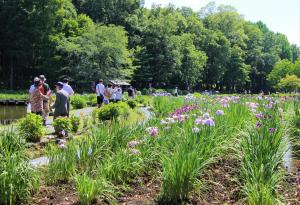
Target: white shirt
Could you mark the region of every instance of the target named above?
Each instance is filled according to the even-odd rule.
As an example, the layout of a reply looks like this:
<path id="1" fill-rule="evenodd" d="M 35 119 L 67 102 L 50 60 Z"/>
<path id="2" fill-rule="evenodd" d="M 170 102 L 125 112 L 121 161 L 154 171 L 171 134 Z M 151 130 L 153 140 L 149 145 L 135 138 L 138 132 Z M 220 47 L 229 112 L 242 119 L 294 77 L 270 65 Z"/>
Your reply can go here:
<path id="1" fill-rule="evenodd" d="M 104 95 L 105 87 L 102 83 L 100 83 L 96 85 L 96 92 L 97 96 L 100 96 L 100 94 Z"/>
<path id="2" fill-rule="evenodd" d="M 35 87 L 34 85 L 31 85 L 29 91 L 30 94 L 34 91 Z"/>
<path id="3" fill-rule="evenodd" d="M 65 83 L 63 83 L 63 90 L 67 92 L 69 96 L 73 95 L 74 93 L 73 89 L 72 88 L 69 84 Z"/>
<path id="4" fill-rule="evenodd" d="M 117 89 L 112 89 L 112 94 L 111 99 L 115 100 L 117 95 Z"/>
<path id="5" fill-rule="evenodd" d="M 122 89 L 118 89 L 116 92 L 116 96 L 115 99 L 118 100 L 122 100 Z"/>

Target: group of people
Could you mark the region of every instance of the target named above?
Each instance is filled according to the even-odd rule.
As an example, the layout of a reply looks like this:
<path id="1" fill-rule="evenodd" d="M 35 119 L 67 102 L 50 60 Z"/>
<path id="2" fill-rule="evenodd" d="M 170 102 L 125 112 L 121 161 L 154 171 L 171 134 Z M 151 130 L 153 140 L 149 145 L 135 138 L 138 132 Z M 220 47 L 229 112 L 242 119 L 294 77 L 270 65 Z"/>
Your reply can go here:
<path id="1" fill-rule="evenodd" d="M 109 84 L 106 88 L 105 86 L 102 79 L 101 78 L 96 86 L 97 103 L 97 107 L 99 108 L 103 105 L 101 104 L 108 104 L 109 102 L 113 102 L 113 103 L 121 101 L 123 97 L 123 91 L 121 87 L 122 86 Z M 131 85 L 128 90 L 128 96 L 129 98 L 133 98 L 135 93 L 135 91 Z"/>
<path id="2" fill-rule="evenodd" d="M 31 112 L 43 117 L 43 124 L 45 125 L 50 112 L 50 108 L 54 108 L 54 119 L 58 117 L 68 117 L 70 110 L 70 96 L 74 94 L 72 87 L 68 83 L 68 78 L 63 79 L 63 82 L 58 82 L 55 84 L 56 90 L 56 97 L 55 101 L 53 105 L 51 105 L 51 96 L 52 92 L 49 86 L 45 81 L 46 81 L 45 75 L 40 75 L 39 77 L 35 77 L 33 83 L 30 87 L 29 92 L 29 100 L 31 107 Z"/>
<path id="3" fill-rule="evenodd" d="M 56 90 L 56 97 L 55 101 L 51 106 L 52 100 L 51 96 L 52 94 L 50 87 L 46 82 L 46 78 L 43 74 L 38 77 L 35 77 L 33 83 L 30 87 L 29 92 L 29 100 L 31 107 L 31 112 L 43 117 L 43 122 L 45 126 L 51 109 L 54 109 L 54 119 L 58 117 L 68 117 L 70 110 L 70 96 L 74 95 L 74 91 L 68 83 L 68 79 L 66 77 L 62 82 L 58 82 L 55 84 Z M 96 86 L 97 105 L 99 109 L 103 104 L 107 104 L 110 102 L 118 102 L 122 100 L 123 96 L 123 92 L 121 86 L 109 84 L 107 87 L 104 84 L 101 78 Z M 131 86 L 127 90 L 129 98 L 133 98 L 135 94 L 135 89 Z"/>

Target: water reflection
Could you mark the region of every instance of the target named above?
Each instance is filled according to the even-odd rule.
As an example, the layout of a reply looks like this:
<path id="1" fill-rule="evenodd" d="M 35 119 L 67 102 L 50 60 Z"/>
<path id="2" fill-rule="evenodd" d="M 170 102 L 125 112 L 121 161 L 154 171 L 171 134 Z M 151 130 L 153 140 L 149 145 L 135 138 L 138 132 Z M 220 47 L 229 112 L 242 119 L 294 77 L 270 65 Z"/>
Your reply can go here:
<path id="1" fill-rule="evenodd" d="M 9 124 L 16 120 L 21 118 L 25 116 L 27 112 L 27 107 L 25 106 L 7 105 L 0 105 L 0 124 Z"/>
<path id="2" fill-rule="evenodd" d="M 300 159 L 299 157 L 295 155 L 295 150 L 293 150 L 293 146 L 292 146 L 290 141 L 288 139 L 287 141 L 288 149 L 286 153 L 285 152 L 284 161 L 284 166 L 287 168 L 288 172 L 296 173 L 300 167 Z"/>

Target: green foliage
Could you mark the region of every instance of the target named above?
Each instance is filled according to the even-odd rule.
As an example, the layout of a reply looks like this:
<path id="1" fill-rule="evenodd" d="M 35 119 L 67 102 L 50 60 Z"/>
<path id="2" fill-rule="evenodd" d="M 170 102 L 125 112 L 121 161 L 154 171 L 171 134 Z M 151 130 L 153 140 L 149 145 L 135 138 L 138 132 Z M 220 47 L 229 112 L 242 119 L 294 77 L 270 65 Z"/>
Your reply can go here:
<path id="1" fill-rule="evenodd" d="M 50 183 L 54 183 L 58 181 L 68 181 L 71 177 L 75 175 L 77 169 L 76 165 L 77 159 L 77 151 L 76 146 L 74 142 L 72 142 L 68 144 L 67 143 L 65 148 L 61 148 L 56 145 L 52 145 L 48 146 L 47 151 L 47 156 L 49 160 L 49 163 L 47 173 L 47 179 Z"/>
<path id="2" fill-rule="evenodd" d="M 13 127 L 10 128 L 0 132 L 0 146 L 2 151 L 4 152 L 11 153 L 15 153 L 23 150 L 25 146 L 26 142 L 26 140 L 20 135 L 16 132 L 13 131 Z"/>
<path id="3" fill-rule="evenodd" d="M 98 191 L 98 187 L 97 182 L 96 180 L 92 179 L 85 173 L 84 174 L 75 176 L 76 186 L 76 190 L 79 196 L 81 204 L 84 205 L 90 205 L 97 195 Z"/>
<path id="4" fill-rule="evenodd" d="M 267 116 L 272 116 L 271 118 L 258 120 L 261 126 L 256 128 L 252 127 L 246 132 L 241 144 L 242 151 L 241 155 L 242 156 L 241 170 L 240 168 L 241 179 L 243 183 L 243 192 L 249 204 L 264 204 L 269 205 L 277 203 L 280 198 L 280 193 L 279 188 L 284 177 L 284 173 L 281 168 L 283 161 L 283 157 L 285 152 L 283 132 L 280 122 L 280 118 L 277 105 L 271 109 L 260 108 L 260 111 Z M 270 129 L 275 129 L 271 131 Z"/>
<path id="5" fill-rule="evenodd" d="M 138 104 L 137 100 L 133 99 L 128 99 L 126 102 L 131 109 L 133 109 L 137 107 L 138 105 Z"/>
<path id="6" fill-rule="evenodd" d="M 293 63 L 288 60 L 282 60 L 275 64 L 273 71 L 268 75 L 268 79 L 273 85 L 277 85 L 280 81 L 281 79 L 286 77 L 287 75 L 292 74 L 294 70 L 294 66 Z"/>
<path id="7" fill-rule="evenodd" d="M 26 100 L 28 99 L 28 95 L 26 92 L 26 94 L 21 92 L 21 93 L 10 92 L 2 91 L 0 95 L 0 100 Z"/>
<path id="8" fill-rule="evenodd" d="M 155 112 L 158 116 L 165 116 L 177 108 L 183 105 L 184 103 L 184 99 L 182 98 L 168 97 L 164 97 L 158 96 L 160 97 L 154 97 L 153 100 L 153 105 Z"/>
<path id="9" fill-rule="evenodd" d="M 72 132 L 77 133 L 78 130 L 80 125 L 80 117 L 72 115 L 70 118 L 71 130 Z"/>
<path id="10" fill-rule="evenodd" d="M 38 185 L 38 180 L 36 171 L 29 165 L 27 161 L 23 158 L 24 154 L 25 142 L 21 136 L 16 133 L 12 130 L 7 130 L 0 133 L 0 174 L 0 203 L 6 205 L 11 205 L 19 203 L 25 203 L 28 201 L 31 192 L 37 189 Z"/>
<path id="11" fill-rule="evenodd" d="M 76 109 L 81 109 L 87 106 L 87 103 L 85 97 L 80 95 L 73 95 L 75 96 L 71 96 L 70 102 L 73 108 Z"/>
<path id="12" fill-rule="evenodd" d="M 138 102 L 137 103 L 145 107 L 150 106 L 151 102 L 151 98 L 149 96 L 143 95 L 139 95 L 141 96 L 135 96 L 134 100 Z"/>
<path id="13" fill-rule="evenodd" d="M 107 105 L 103 106 L 98 110 L 96 115 L 100 121 L 103 121 L 116 119 L 121 116 L 125 116 L 125 118 L 127 114 L 128 116 L 129 107 L 126 103 L 122 102 L 117 102 L 119 103 L 111 103 Z"/>
<path id="14" fill-rule="evenodd" d="M 53 124 L 54 129 L 56 134 L 58 134 L 62 131 L 68 132 L 69 131 L 70 131 L 71 126 L 70 119 L 65 117 L 59 117 L 54 120 L 52 126 Z"/>
<path id="15" fill-rule="evenodd" d="M 285 59 L 294 62 L 300 55 L 299 47 L 289 43 L 285 35 L 270 31 L 266 25 L 261 22 L 253 23 L 246 21 L 233 7 L 210 4 L 203 8 L 199 14 L 188 8 L 176 8 L 171 5 L 164 8 L 157 6 L 150 9 L 142 8 L 142 0 L 125 0 L 119 1 L 104 0 L 100 1 L 96 0 L 51 0 L 44 2 L 34 0 L 32 1 L 2 1 L 1 6 L 0 17 L 8 22 L 1 22 L 0 47 L 2 51 L 2 66 L 3 72 L 12 74 L 10 78 L 0 77 L 3 83 L 2 88 L 13 88 L 17 86 L 28 89 L 29 81 L 23 82 L 24 78 L 29 79 L 40 69 L 44 70 L 50 84 L 67 75 L 72 78 L 74 87 L 78 91 L 90 91 L 90 83 L 100 77 L 106 80 L 116 78 L 124 78 L 131 81 L 138 88 L 146 88 L 151 82 L 153 87 L 173 88 L 177 86 L 182 90 L 201 89 L 215 89 L 229 91 L 238 91 L 245 89 L 258 93 L 262 88 L 267 90 L 271 88 L 266 79 L 278 61 Z M 275 86 L 280 81 L 271 75 L 270 82 Z"/>
<path id="16" fill-rule="evenodd" d="M 278 84 L 279 89 L 280 88 L 291 92 L 292 91 L 297 91 L 300 87 L 300 78 L 299 78 L 295 75 L 287 75 L 286 77 L 282 78 Z"/>
<path id="17" fill-rule="evenodd" d="M 83 173 L 83 174 L 75 176 L 76 188 L 76 190 L 79 196 L 81 204 L 87 205 L 92 204 L 94 199 L 99 196 L 105 198 L 111 202 L 115 201 L 114 197 L 116 194 L 115 188 L 103 177 L 100 176 L 95 179 L 94 179 L 87 174 L 88 173 Z"/>
<path id="18" fill-rule="evenodd" d="M 28 114 L 18 122 L 18 130 L 20 134 L 26 141 L 33 142 L 39 142 L 41 138 L 45 132 L 45 129 L 43 125 L 43 121 L 41 116 L 35 114 L 29 113 L 31 114 Z"/>
<path id="19" fill-rule="evenodd" d="M 294 66 L 295 66 L 294 70 L 294 74 L 299 78 L 300 78 L 300 57 L 295 61 Z"/>

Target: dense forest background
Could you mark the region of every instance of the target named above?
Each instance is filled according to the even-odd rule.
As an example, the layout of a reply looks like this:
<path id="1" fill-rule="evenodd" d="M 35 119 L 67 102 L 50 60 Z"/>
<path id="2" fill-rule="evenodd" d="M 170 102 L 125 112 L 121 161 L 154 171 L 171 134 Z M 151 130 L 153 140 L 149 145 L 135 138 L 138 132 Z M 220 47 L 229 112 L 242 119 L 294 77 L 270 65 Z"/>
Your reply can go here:
<path id="1" fill-rule="evenodd" d="M 194 12 L 191 8 L 177 8 L 171 5 L 165 8 L 155 6 L 151 9 L 144 8 L 142 0 L 1 0 L 0 5 L 0 89 L 26 89 L 35 75 L 45 74 L 50 84 L 66 76 L 70 77 L 75 88 L 89 91 L 91 82 L 99 78 L 108 79 L 126 79 L 139 89 L 149 87 L 150 82 L 155 88 L 173 88 L 177 85 L 180 89 L 189 90 L 197 90 L 212 89 L 224 92 L 237 92 L 245 89 L 254 92 L 273 90 L 294 90 L 300 87 L 300 51 L 298 46 L 290 44 L 286 36 L 280 33 L 274 33 L 262 22 L 248 22 L 231 6 L 217 6 L 212 2 L 198 12 Z"/>

